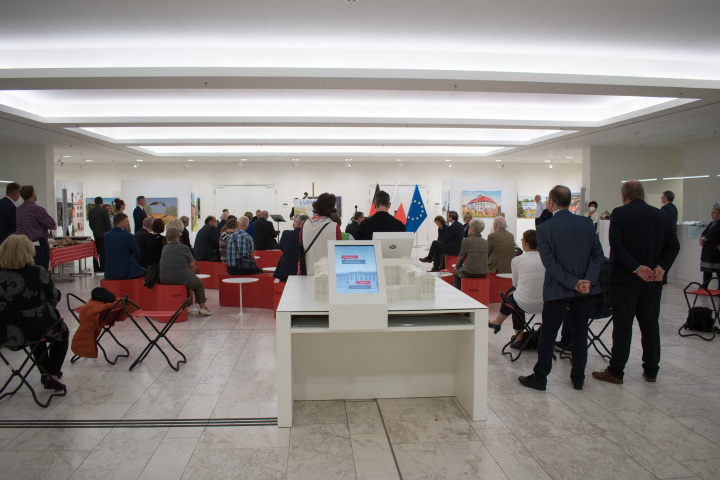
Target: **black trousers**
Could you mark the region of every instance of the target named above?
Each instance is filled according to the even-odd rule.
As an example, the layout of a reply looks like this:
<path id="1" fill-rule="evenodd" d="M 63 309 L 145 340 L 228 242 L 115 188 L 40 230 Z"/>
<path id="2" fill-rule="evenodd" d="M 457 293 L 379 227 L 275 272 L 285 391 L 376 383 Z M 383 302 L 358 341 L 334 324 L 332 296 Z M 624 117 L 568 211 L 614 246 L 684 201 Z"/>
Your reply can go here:
<path id="1" fill-rule="evenodd" d="M 511 316 L 514 330 L 518 331 L 523 329 L 525 320 L 525 313 L 515 300 L 514 296 L 510 294 L 516 290 L 516 286 L 511 286 L 506 293 L 506 298 L 508 299 L 508 303 L 502 302 L 498 312 L 504 315 Z"/>
<path id="2" fill-rule="evenodd" d="M 433 269 L 439 269 L 444 260 L 444 256 L 446 248 L 445 243 L 438 240 L 434 240 L 431 244 L 428 255 L 433 261 Z"/>
<path id="3" fill-rule="evenodd" d="M 720 273 L 716 271 L 712 272 L 703 272 L 703 284 L 707 283 L 711 278 L 716 277 L 716 278 L 720 277 Z M 714 284 L 712 285 L 716 287 L 714 288 L 720 288 Z"/>
<path id="4" fill-rule="evenodd" d="M 40 342 L 34 347 L 33 355 L 37 361 L 49 375 L 53 375 L 57 376 L 62 370 L 62 366 L 66 356 L 69 345 L 69 334 L 68 329 L 64 322 L 60 322 L 58 327 L 61 333 L 59 339 L 52 343 L 49 349 L 47 342 Z"/>
<path id="5" fill-rule="evenodd" d="M 584 372 L 587 361 L 587 333 L 589 312 L 592 296 L 580 296 L 544 302 L 542 320 L 538 345 L 538 359 L 534 369 L 535 375 L 540 382 L 546 385 L 548 376 L 552 368 L 552 358 L 555 341 L 566 311 L 569 307 L 572 326 L 573 346 L 571 362 L 572 366 L 571 373 L 571 380 L 575 383 L 584 382 Z"/>
<path id="6" fill-rule="evenodd" d="M 36 265 L 41 266 L 47 270 L 49 270 L 49 245 L 47 239 L 40 239 L 39 242 L 39 246 L 35 246 L 35 250 L 34 263 Z"/>
<path id="7" fill-rule="evenodd" d="M 101 238 L 95 238 L 94 242 L 95 242 L 97 252 L 98 256 L 98 259 L 93 258 L 93 266 L 95 272 L 104 272 L 105 268 L 105 257 L 104 242 L 104 238 L 100 237 Z"/>
<path id="8" fill-rule="evenodd" d="M 633 319 L 637 318 L 641 334 L 643 368 L 647 378 L 655 378 L 659 370 L 660 352 L 659 317 L 662 288 L 662 282 L 645 282 L 639 279 L 624 283 L 614 283 L 612 287 L 613 331 L 613 343 L 610 363 L 608 369 L 613 376 L 622 379 L 624 375 L 624 369 L 629 357 L 631 344 Z"/>

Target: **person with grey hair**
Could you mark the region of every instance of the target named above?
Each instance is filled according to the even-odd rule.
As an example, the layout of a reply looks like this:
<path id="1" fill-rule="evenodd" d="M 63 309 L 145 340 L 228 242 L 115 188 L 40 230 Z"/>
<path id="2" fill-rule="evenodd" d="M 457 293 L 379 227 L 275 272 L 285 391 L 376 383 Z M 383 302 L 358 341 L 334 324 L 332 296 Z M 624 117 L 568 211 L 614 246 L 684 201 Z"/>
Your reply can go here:
<path id="1" fill-rule="evenodd" d="M 303 224 L 309 217 L 303 214 L 294 216 L 293 226 L 293 230 L 287 230 L 283 232 L 280 240 L 279 247 L 283 252 L 273 275 L 279 281 L 283 282 L 287 281 L 288 276 L 298 275 L 298 266 L 300 251 L 300 241 L 299 239 Z"/>
<path id="2" fill-rule="evenodd" d="M 496 216 L 493 222 L 493 233 L 489 234 L 487 239 L 488 247 L 488 266 L 489 272 L 496 273 L 512 273 L 511 262 L 515 257 L 516 253 L 514 237 L 507 229 L 507 224 L 505 218 L 501 216 Z"/>
<path id="3" fill-rule="evenodd" d="M 248 217 L 242 216 L 238 218 L 238 226 L 235 232 L 227 238 L 227 272 L 231 275 L 250 275 L 263 272 L 256 264 L 254 253 L 255 245 L 252 237 L 245 232 L 250 223 Z"/>
<path id="4" fill-rule="evenodd" d="M 462 278 L 483 278 L 487 276 L 488 272 L 488 245 L 486 240 L 482 238 L 481 232 L 485 229 L 485 223 L 479 219 L 471 219 L 468 224 L 468 236 L 462 242 L 454 274 L 454 285 L 457 289 L 461 289 Z"/>
<path id="5" fill-rule="evenodd" d="M 166 237 L 167 243 L 162 251 L 159 267 L 160 282 L 163 284 L 178 285 L 185 285 L 192 289 L 195 294 L 196 299 L 200 307 L 199 314 L 207 316 L 212 315 L 206 305 L 206 299 L 204 286 L 201 280 L 195 275 L 200 272 L 198 265 L 186 245 L 180 243 L 181 232 L 176 226 L 168 226 L 166 233 Z"/>

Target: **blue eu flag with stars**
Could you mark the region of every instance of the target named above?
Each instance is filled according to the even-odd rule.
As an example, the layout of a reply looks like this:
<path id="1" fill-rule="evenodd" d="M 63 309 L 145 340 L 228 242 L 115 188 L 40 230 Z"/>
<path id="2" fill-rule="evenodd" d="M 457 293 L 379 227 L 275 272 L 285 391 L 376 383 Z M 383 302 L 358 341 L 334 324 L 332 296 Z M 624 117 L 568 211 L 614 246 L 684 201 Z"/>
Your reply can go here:
<path id="1" fill-rule="evenodd" d="M 406 232 L 416 232 L 420 226 L 427 217 L 427 213 L 419 191 L 417 183 L 407 215 Z"/>

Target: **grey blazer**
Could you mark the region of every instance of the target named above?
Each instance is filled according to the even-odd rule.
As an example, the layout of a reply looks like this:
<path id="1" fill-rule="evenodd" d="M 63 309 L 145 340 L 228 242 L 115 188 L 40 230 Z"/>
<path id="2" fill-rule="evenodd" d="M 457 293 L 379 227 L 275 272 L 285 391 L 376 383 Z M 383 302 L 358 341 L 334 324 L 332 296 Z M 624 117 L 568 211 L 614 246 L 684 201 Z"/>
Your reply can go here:
<path id="1" fill-rule="evenodd" d="M 488 242 L 478 233 L 467 236 L 462 242 L 461 247 L 456 267 L 455 274 L 461 278 L 466 274 L 479 275 L 488 273 Z"/>

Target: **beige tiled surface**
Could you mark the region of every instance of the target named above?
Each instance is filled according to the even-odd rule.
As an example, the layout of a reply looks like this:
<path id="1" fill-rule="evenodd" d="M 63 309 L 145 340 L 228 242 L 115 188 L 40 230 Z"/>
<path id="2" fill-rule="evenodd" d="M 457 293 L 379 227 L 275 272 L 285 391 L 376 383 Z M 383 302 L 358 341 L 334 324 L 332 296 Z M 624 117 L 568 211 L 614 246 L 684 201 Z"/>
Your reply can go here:
<path id="1" fill-rule="evenodd" d="M 679 338 L 676 333 L 685 311 L 679 285 L 669 285 L 664 294 L 661 327 L 663 348 L 661 370 L 656 384 L 645 383 L 642 377 L 639 331 L 634 329 L 633 348 L 622 387 L 592 380 L 590 371 L 604 368 L 606 361 L 590 351 L 584 391 L 574 391 L 569 381 L 569 360 L 555 360 L 546 393 L 529 390 L 518 384 L 516 376 L 530 374 L 537 355 L 531 350 L 513 364 L 499 352 L 511 333 L 509 320 L 498 335 L 489 334 L 488 421 L 472 422 L 453 398 L 388 399 L 352 401 L 295 402 L 295 428 L 262 427 L 47 429 L 0 428 L 0 479 L 76 479 L 93 478 L 170 480 L 185 479 L 482 479 L 717 479 L 720 462 L 720 339 L 713 342 Z M 127 369 L 144 345 L 144 339 L 131 324 L 117 324 L 116 334 L 130 349 L 132 356 L 111 367 L 102 360 L 85 359 L 64 368 L 68 397 L 55 399 L 48 409 L 37 408 L 25 391 L 0 402 L 0 419 L 95 419 L 244 418 L 277 416 L 275 377 L 275 324 L 271 311 L 247 309 L 252 316 L 240 319 L 235 308 L 217 308 L 217 291 L 207 291 L 212 317 L 193 316 L 172 329 L 169 337 L 189 358 L 177 373 L 168 368 L 164 358 L 155 351 L 131 373 Z M 59 285 L 63 292 L 85 292 L 100 282 L 96 277 Z M 62 312 L 72 330 L 76 326 L 63 305 Z M 490 317 L 495 317 L 497 305 L 492 305 Z M 109 344 L 110 355 L 120 351 Z M 604 339 L 611 343 L 609 330 Z"/>

